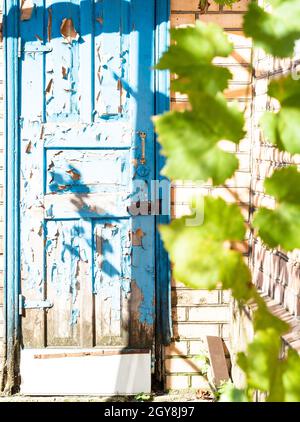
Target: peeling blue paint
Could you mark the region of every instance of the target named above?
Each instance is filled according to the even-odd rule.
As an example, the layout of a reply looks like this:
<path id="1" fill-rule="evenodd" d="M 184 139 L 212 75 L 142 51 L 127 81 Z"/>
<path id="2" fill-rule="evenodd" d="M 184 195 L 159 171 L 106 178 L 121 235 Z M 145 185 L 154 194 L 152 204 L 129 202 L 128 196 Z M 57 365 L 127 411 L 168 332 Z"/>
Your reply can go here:
<path id="1" fill-rule="evenodd" d="M 45 317 L 46 325 L 50 324 L 48 341 L 60 341 L 65 345 L 82 345 L 82 330 L 94 323 L 93 344 L 128 345 L 132 342 L 136 348 L 151 344 L 153 334 L 155 307 L 155 216 L 132 217 L 126 208 L 135 200 L 147 200 L 150 183 L 155 177 L 154 136 L 151 117 L 154 113 L 154 101 L 155 83 L 151 67 L 154 63 L 154 0 L 148 2 L 111 0 L 92 2 L 81 0 L 70 1 L 68 9 L 58 0 L 49 0 L 47 7 L 52 6 L 52 26 L 48 40 L 47 21 L 50 9 L 45 10 L 43 0 L 36 0 L 36 10 L 31 21 L 21 23 L 22 42 L 29 46 L 49 45 L 52 51 L 31 55 L 25 52 L 20 63 L 22 73 L 21 120 L 21 206 L 22 290 L 31 295 L 48 296 L 55 304 Z M 69 44 L 61 38 L 60 25 L 67 12 L 80 36 Z M 132 244 L 133 236 L 139 229 L 143 232 L 142 244 Z M 139 134 L 140 130 L 147 133 L 144 152 Z M 135 181 L 142 181 L 144 186 L 133 193 Z M 42 43 L 35 38 L 36 33 L 44 39 Z M 95 315 L 87 314 L 92 307 Z M 145 151 L 146 164 L 142 162 Z"/>
<path id="2" fill-rule="evenodd" d="M 77 308 L 73 309 L 72 308 L 71 315 L 70 325 L 74 325 L 73 326 L 77 324 L 80 314 L 80 310 Z"/>

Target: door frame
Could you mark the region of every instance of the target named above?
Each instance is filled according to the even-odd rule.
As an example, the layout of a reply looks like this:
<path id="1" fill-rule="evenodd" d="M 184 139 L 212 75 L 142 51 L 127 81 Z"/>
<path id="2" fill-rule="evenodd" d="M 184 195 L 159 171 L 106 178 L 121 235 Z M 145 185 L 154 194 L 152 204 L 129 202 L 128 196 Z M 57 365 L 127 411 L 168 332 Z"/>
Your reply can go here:
<path id="1" fill-rule="evenodd" d="M 12 394 L 18 383 L 18 357 L 21 339 L 21 319 L 19 313 L 20 274 L 20 208 L 19 204 L 20 192 L 20 182 L 19 177 L 20 159 L 19 106 L 18 102 L 19 94 L 18 56 L 19 38 L 19 0 L 4 0 L 3 20 L 4 70 L 4 169 L 5 173 L 4 188 L 4 272 L 5 276 L 4 283 L 5 357 L 7 371 L 6 384 Z M 168 255 L 163 246 L 159 233 L 155 229 L 156 290 L 156 344 L 165 345 L 169 343 L 172 335 L 170 289 L 170 268 Z M 170 0 L 155 0 L 156 23 L 155 28 L 155 58 L 156 62 L 169 44 Z M 170 76 L 168 72 L 159 72 L 155 70 L 155 115 L 170 109 Z M 164 158 L 159 154 L 160 146 L 155 142 L 155 178 L 161 181 L 160 171 L 164 165 Z M 170 219 L 170 211 L 168 215 L 156 216 L 156 224 L 167 223 Z"/>

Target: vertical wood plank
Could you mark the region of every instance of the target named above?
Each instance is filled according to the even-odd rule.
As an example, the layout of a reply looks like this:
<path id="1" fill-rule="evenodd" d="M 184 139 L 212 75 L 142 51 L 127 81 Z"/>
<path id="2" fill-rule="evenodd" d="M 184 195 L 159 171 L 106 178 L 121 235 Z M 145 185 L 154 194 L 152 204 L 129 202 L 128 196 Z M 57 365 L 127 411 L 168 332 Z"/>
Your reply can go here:
<path id="1" fill-rule="evenodd" d="M 80 258 L 78 270 L 78 277 L 80 300 L 80 313 L 79 317 L 80 331 L 80 346 L 85 348 L 94 347 L 94 339 L 93 335 L 94 331 L 93 322 L 93 305 L 92 282 L 92 224 L 90 220 L 81 220 L 80 225 L 81 230 L 80 233 L 80 241 L 79 246 L 80 254 Z"/>
<path id="2" fill-rule="evenodd" d="M 97 14 L 96 18 L 101 19 L 96 22 L 100 25 L 101 33 L 95 37 L 96 45 L 96 71 L 98 77 L 96 81 L 95 91 L 96 103 L 96 109 L 98 116 L 108 115 L 116 115 L 119 113 L 120 101 L 120 92 L 121 62 L 120 39 L 120 31 L 121 15 L 120 0 L 103 0 L 102 9 L 97 9 Z"/>
<path id="3" fill-rule="evenodd" d="M 40 138 L 44 113 L 44 52 L 31 53 L 30 51 L 43 45 L 44 25 L 44 9 L 42 0 L 37 0 L 35 13 L 32 13 L 30 20 L 20 20 L 21 53 L 20 64 L 20 79 L 22 83 L 22 91 L 20 109 L 20 114 L 22 123 L 21 130 L 21 166 L 20 189 L 20 221 L 22 229 L 21 234 L 21 283 L 22 293 L 27 301 L 32 300 L 43 300 L 45 296 L 44 286 L 43 231 L 42 187 L 39 183 L 43 169 L 43 149 Z M 45 317 L 43 310 L 27 309 L 22 324 L 23 335 L 25 347 L 43 347 L 45 343 L 44 331 Z"/>
<path id="4" fill-rule="evenodd" d="M 94 68 L 94 27 L 96 23 L 94 15 L 94 1 L 81 0 L 79 5 L 80 9 L 80 20 L 81 42 L 79 46 L 80 72 L 79 76 L 80 106 L 80 118 L 83 123 L 91 123 L 93 114 L 94 102 L 94 81 L 92 69 Z M 90 66 L 90 70 L 87 69 L 87 65 Z"/>
<path id="5" fill-rule="evenodd" d="M 80 346 L 80 326 L 79 322 L 80 316 L 80 282 L 78 278 L 80 262 L 80 232 L 81 228 L 78 221 L 47 221 L 47 228 L 46 246 L 47 286 L 47 298 L 55 305 L 47 313 L 47 346 Z"/>
<path id="6" fill-rule="evenodd" d="M 94 232 L 95 252 L 94 260 L 95 270 L 94 274 L 95 280 L 95 309 L 96 331 L 96 345 L 109 345 L 114 346 L 123 344 L 122 335 L 121 300 L 121 224 L 115 220 L 100 220 L 95 226 Z"/>

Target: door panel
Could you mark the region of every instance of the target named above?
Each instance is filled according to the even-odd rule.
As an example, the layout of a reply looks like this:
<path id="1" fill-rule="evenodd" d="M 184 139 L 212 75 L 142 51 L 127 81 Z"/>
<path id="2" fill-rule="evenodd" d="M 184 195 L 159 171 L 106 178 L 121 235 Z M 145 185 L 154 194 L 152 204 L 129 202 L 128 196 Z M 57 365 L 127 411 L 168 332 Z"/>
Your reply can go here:
<path id="1" fill-rule="evenodd" d="M 26 348 L 61 347 L 89 348 L 94 347 L 151 348 L 153 341 L 155 295 L 154 232 L 154 215 L 132 216 L 129 211 L 132 203 L 140 201 L 145 192 L 136 184 L 143 181 L 146 191 L 154 177 L 154 139 L 151 117 L 154 113 L 154 92 L 152 71 L 154 51 L 154 0 L 102 0 L 47 1 L 37 0 L 30 19 L 20 22 L 21 49 L 20 66 L 21 198 L 21 280 L 25 306 L 22 321 L 23 344 Z M 49 309 L 31 308 L 33 302 L 43 304 L 47 300 L 54 305 Z M 144 131 L 146 139 L 139 133 Z"/>

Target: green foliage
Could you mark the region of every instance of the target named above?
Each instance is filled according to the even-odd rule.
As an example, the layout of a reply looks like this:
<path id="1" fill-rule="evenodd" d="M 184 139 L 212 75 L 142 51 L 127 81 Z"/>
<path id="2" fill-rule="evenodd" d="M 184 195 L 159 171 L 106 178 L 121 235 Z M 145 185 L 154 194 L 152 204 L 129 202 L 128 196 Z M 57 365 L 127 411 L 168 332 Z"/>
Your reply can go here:
<path id="1" fill-rule="evenodd" d="M 255 2 L 249 3 L 248 11 L 244 17 L 244 30 L 246 35 L 253 38 L 255 45 L 263 48 L 266 52 L 279 57 L 287 57 L 293 54 L 295 43 L 300 37 L 300 28 L 299 24 L 300 16 L 300 4 L 299 0 L 269 0 L 268 3 L 272 6 L 272 10 L 265 10 Z"/>
<path id="2" fill-rule="evenodd" d="M 236 144 L 244 137 L 244 116 L 236 107 L 229 107 L 223 95 L 220 91 L 226 88 L 231 75 L 227 69 L 213 65 L 212 61 L 215 56 L 227 57 L 232 52 L 232 46 L 221 29 L 214 24 L 205 25 L 199 21 L 195 27 L 181 28 L 172 31 L 173 43 L 163 56 L 157 69 L 169 69 L 178 76 L 172 83 L 174 89 L 188 95 L 192 110 L 183 112 L 169 112 L 154 121 L 162 148 L 162 153 L 169 157 L 162 173 L 172 179 L 182 178 L 197 181 L 201 180 L 205 181 L 211 179 L 214 185 L 222 183 L 233 175 L 238 166 L 238 161 L 235 155 L 222 149 L 218 143 L 222 140 L 226 140 Z"/>
<path id="3" fill-rule="evenodd" d="M 152 396 L 150 394 L 146 394 L 142 392 L 140 393 L 139 393 L 134 397 L 135 401 L 140 402 L 145 402 L 150 401 L 152 400 Z"/>
<path id="4" fill-rule="evenodd" d="M 230 249 L 230 242 L 243 240 L 245 235 L 245 227 L 241 212 L 236 204 L 228 204 L 221 198 L 204 197 L 204 208 L 205 212 L 203 224 L 196 227 L 190 227 L 186 225 L 186 217 L 174 220 L 170 225 L 160 227 L 162 238 L 174 264 L 174 277 L 189 287 L 214 289 L 220 281 L 225 288 L 231 288 L 239 298 L 245 297 L 249 298 L 251 290 L 249 286 L 251 278 L 249 270 L 244 261 L 241 253 Z M 197 214 L 201 213 L 203 209 L 198 209 Z"/>
<path id="5" fill-rule="evenodd" d="M 221 384 L 221 385 L 218 389 L 219 402 L 247 402 L 249 401 L 247 396 L 245 390 L 236 388 L 231 381 Z"/>
<path id="6" fill-rule="evenodd" d="M 198 355 L 194 358 L 197 363 L 197 367 L 200 368 L 201 374 L 206 377 L 210 368 L 210 362 L 208 356 L 204 353 Z"/>
<path id="7" fill-rule="evenodd" d="M 241 0 L 213 0 L 214 2 L 215 3 L 216 3 L 223 6 L 227 6 L 232 8 L 232 5 L 240 1 Z M 211 3 L 209 0 L 199 0 L 199 7 L 200 11 L 204 12 L 205 14 L 207 10 L 208 10 Z"/>
<path id="8" fill-rule="evenodd" d="M 198 181 L 199 180 L 207 180 L 211 178 L 214 184 L 219 184 L 223 182 L 232 175 L 238 167 L 238 160 L 233 154 L 222 150 L 218 145 L 220 138 L 220 131 L 201 118 L 203 111 L 170 112 L 165 114 L 156 121 L 156 129 L 159 134 L 159 141 L 162 146 L 162 153 L 169 157 L 162 173 L 172 179 L 181 178 Z M 226 108 L 223 113 L 226 114 Z M 189 165 L 185 166 L 188 161 Z"/>
<path id="9" fill-rule="evenodd" d="M 280 170 L 276 170 L 271 177 L 265 180 L 265 190 L 267 194 L 275 197 L 276 201 L 276 208 L 273 210 L 265 208 L 261 208 L 256 212 L 253 223 L 254 227 L 258 228 L 259 235 L 266 244 L 272 248 L 279 246 L 283 247 L 286 251 L 290 251 L 296 248 L 300 248 L 300 174 L 295 166 L 291 166 Z"/>
<path id="10" fill-rule="evenodd" d="M 174 277 L 189 287 L 213 289 L 221 284 L 224 289 L 229 289 L 240 304 L 252 302 L 255 306 L 253 318 L 254 338 L 245 351 L 238 356 L 238 363 L 245 373 L 246 383 L 245 389 L 241 390 L 228 383 L 219 390 L 221 401 L 252 401 L 257 390 L 265 395 L 266 401 L 300 401 L 300 357 L 291 350 L 285 358 L 280 358 L 281 348 L 281 337 L 290 327 L 279 318 L 273 315 L 251 282 L 251 275 L 239 247 L 244 240 L 246 232 L 242 214 L 237 204 L 227 204 L 223 199 L 206 196 L 195 212 L 198 217 L 204 209 L 204 221 L 196 226 L 190 226 L 186 217 L 174 220 L 169 225 L 160 227 L 162 238 L 174 265 Z M 172 88 L 188 96 L 190 107 L 188 111 L 167 113 L 154 120 L 162 150 L 167 159 L 163 173 L 172 179 L 209 180 L 215 185 L 219 185 L 232 176 L 238 167 L 237 155 L 221 149 L 224 140 L 237 145 L 244 136 L 244 118 L 236 108 L 228 106 L 222 91 L 227 88 L 231 76 L 229 70 L 212 65 L 216 56 L 227 57 L 233 49 L 222 29 L 212 24 L 197 23 L 195 28 L 191 27 L 172 31 L 173 42 L 158 66 L 159 69 L 168 69 L 177 75 Z M 261 208 L 256 212 L 253 225 L 264 242 L 271 247 L 281 246 L 286 250 L 300 248 L 300 174 L 295 166 L 277 170 L 265 182 L 266 193 L 276 200 L 276 209 Z M 254 1 L 250 5 L 245 20 L 245 32 L 268 52 L 282 57 L 292 53 L 295 40 L 300 37 L 299 21 L 300 15 L 300 2 L 296 0 L 271 0 L 273 7 L 272 14 L 263 10 Z M 300 153 L 300 83 L 288 76 L 271 82 L 268 94 L 280 101 L 281 109 L 276 113 L 266 113 L 262 120 L 262 125 L 268 140 L 281 150 L 296 153 Z M 219 4 L 225 4 L 226 0 L 219 0 Z"/>
<path id="11" fill-rule="evenodd" d="M 208 93 L 213 95 L 227 87 L 231 74 L 228 69 L 218 67 L 213 65 L 212 61 L 215 56 L 227 57 L 232 52 L 233 47 L 220 27 L 214 24 L 205 25 L 198 21 L 195 27 L 180 28 L 171 30 L 172 43 L 167 52 L 163 55 L 157 68 L 161 70 L 167 69 L 177 75 L 177 79 L 172 82 L 175 89 L 181 92 L 188 93 L 194 92 L 195 88 L 203 93 Z"/>
<path id="12" fill-rule="evenodd" d="M 246 375 L 248 395 L 250 400 L 254 391 L 258 390 L 262 392 L 268 393 L 268 397 L 269 401 L 281 401 L 283 394 L 283 385 L 282 376 L 283 366 L 279 359 L 281 340 L 277 330 L 272 328 L 256 331 L 253 342 L 248 345 L 247 353 L 240 353 L 238 357 L 238 364 L 244 371 Z"/>
<path id="13" fill-rule="evenodd" d="M 289 75 L 272 81 L 269 86 L 268 92 L 270 96 L 275 98 L 281 103 L 281 110 L 277 113 L 265 112 L 261 121 L 261 125 L 264 131 L 266 138 L 277 147 L 280 151 L 287 151 L 293 154 L 300 153 L 300 141 L 299 137 L 300 129 L 300 80 L 293 80 L 291 76 Z"/>
<path id="14" fill-rule="evenodd" d="M 239 2 L 241 0 L 214 0 L 214 2 L 220 5 L 232 7 L 232 5 Z"/>
<path id="15" fill-rule="evenodd" d="M 285 402 L 300 402 L 300 385 L 299 380 L 300 366 L 300 362 L 299 355 L 294 350 L 290 349 L 288 352 L 288 358 L 285 362 L 285 369 L 283 373 L 283 387 L 285 394 Z"/>

